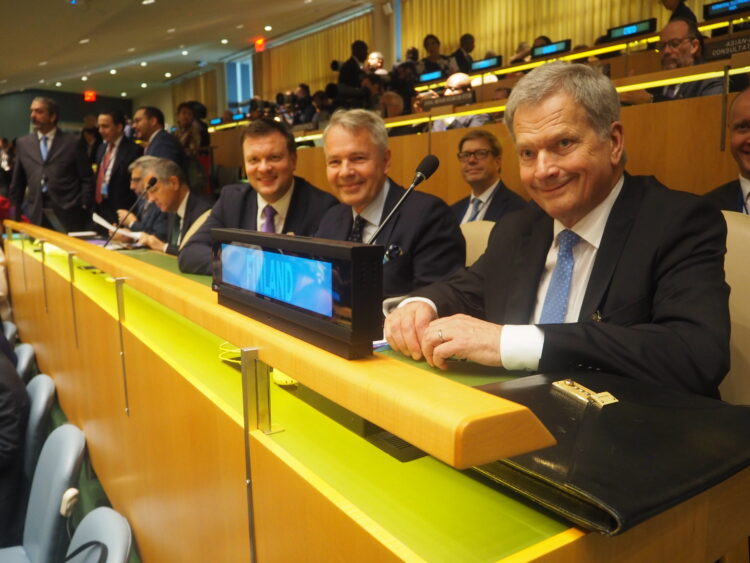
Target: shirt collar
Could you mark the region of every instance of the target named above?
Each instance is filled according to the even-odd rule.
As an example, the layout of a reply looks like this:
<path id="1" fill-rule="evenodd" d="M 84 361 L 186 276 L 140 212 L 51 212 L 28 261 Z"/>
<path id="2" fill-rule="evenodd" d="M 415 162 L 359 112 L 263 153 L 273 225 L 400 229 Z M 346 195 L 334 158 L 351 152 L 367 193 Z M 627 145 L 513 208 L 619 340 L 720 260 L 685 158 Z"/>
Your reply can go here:
<path id="1" fill-rule="evenodd" d="M 748 202 L 748 198 L 750 197 L 750 179 L 745 178 L 740 175 L 739 180 L 743 198 L 743 201 Z"/>
<path id="2" fill-rule="evenodd" d="M 294 177 L 291 186 L 284 195 L 277 201 L 273 203 L 269 203 L 263 198 L 259 192 L 256 192 L 257 200 L 257 207 L 260 214 L 266 205 L 271 205 L 278 215 L 282 218 L 286 218 L 290 206 L 291 200 L 295 185 Z"/>
<path id="3" fill-rule="evenodd" d="M 368 223 L 375 225 L 379 225 L 382 217 L 389 185 L 389 180 L 386 178 L 383 186 L 372 202 L 368 205 L 365 208 L 359 215 L 363 217 Z M 352 207 L 353 219 L 358 215 Z"/>
<path id="4" fill-rule="evenodd" d="M 37 131 L 37 135 L 39 142 L 43 136 L 47 137 L 49 143 L 51 143 L 53 140 L 57 132 L 57 127 L 53 127 L 50 131 L 45 134 L 43 134 L 39 131 Z"/>
<path id="5" fill-rule="evenodd" d="M 473 202 L 473 199 L 480 199 L 484 205 L 491 199 L 495 191 L 499 184 L 500 180 L 498 177 L 498 180 L 492 185 L 479 195 L 475 197 L 472 193 L 471 199 Z"/>
<path id="6" fill-rule="evenodd" d="M 124 135 L 120 135 L 112 144 L 112 149 L 113 151 L 117 149 L 122 140 L 123 136 Z"/>
<path id="7" fill-rule="evenodd" d="M 163 128 L 159 128 L 153 133 L 152 134 L 148 140 L 148 143 L 151 143 L 155 137 L 160 131 L 164 130 Z"/>
<path id="8" fill-rule="evenodd" d="M 624 174 L 620 178 L 606 198 L 572 227 L 571 230 L 596 249 L 599 248 L 603 234 L 609 215 L 616 200 L 619 195 L 624 184 Z M 558 234 L 566 228 L 562 223 L 555 219 L 554 222 L 554 239 L 556 244 Z"/>
<path id="9" fill-rule="evenodd" d="M 176 212 L 178 216 L 179 216 L 181 221 L 184 220 L 188 198 L 190 197 L 190 193 L 188 192 L 183 199 L 181 203 Z"/>

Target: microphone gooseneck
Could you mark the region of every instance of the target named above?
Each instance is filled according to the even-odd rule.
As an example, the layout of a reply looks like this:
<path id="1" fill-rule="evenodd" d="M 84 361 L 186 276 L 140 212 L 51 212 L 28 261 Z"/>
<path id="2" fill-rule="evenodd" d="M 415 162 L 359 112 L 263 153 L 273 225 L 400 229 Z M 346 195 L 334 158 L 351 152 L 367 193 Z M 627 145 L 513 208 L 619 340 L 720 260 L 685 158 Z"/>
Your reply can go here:
<path id="1" fill-rule="evenodd" d="M 432 176 L 439 166 L 439 159 L 434 155 L 430 154 L 423 158 L 416 170 L 414 178 L 411 184 L 387 216 L 381 223 L 366 244 L 373 244 L 378 235 L 414 189 L 414 188 L 425 180 Z"/>
<path id="2" fill-rule="evenodd" d="M 125 219 L 135 208 L 139 201 L 154 187 L 157 182 L 157 177 L 152 177 L 148 182 L 145 189 L 138 195 L 135 201 L 131 206 L 125 215 L 122 220 L 118 221 L 114 229 L 104 244 L 102 248 L 106 248 L 120 228 L 121 228 Z"/>

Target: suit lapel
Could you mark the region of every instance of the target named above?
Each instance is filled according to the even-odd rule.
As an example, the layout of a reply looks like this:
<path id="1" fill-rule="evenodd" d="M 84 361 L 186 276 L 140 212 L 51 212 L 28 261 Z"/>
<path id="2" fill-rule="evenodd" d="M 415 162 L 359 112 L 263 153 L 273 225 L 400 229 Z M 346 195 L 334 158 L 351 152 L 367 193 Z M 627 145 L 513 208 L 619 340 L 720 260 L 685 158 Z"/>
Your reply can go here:
<path id="1" fill-rule="evenodd" d="M 257 200 L 257 192 L 251 187 L 248 193 L 247 192 L 246 211 L 244 211 L 250 215 L 245 219 L 250 221 L 248 221 L 248 228 L 253 230 L 257 230 L 257 215 L 258 211 Z"/>
<path id="2" fill-rule="evenodd" d="M 605 296 L 638 211 L 643 194 L 643 190 L 631 180 L 630 176 L 626 174 L 623 187 L 609 215 L 584 297 L 579 317 L 580 322 L 594 318 Z"/>
<path id="3" fill-rule="evenodd" d="M 296 225 L 303 225 L 305 216 L 309 211 L 307 208 L 306 193 L 304 190 L 301 179 L 295 177 L 294 181 L 295 183 L 287 214 L 281 233 L 293 232 Z"/>
<path id="4" fill-rule="evenodd" d="M 392 181 L 388 178 L 388 185 L 385 187 L 388 191 L 380 221 L 380 225 L 382 223 L 402 196 L 405 191 L 394 185 Z M 388 246 L 392 233 L 400 218 L 400 214 L 398 211 L 384 228 L 378 236 L 376 242 L 386 247 Z"/>
<path id="5" fill-rule="evenodd" d="M 48 163 L 52 161 L 53 159 L 61 149 L 61 145 L 64 140 L 64 136 L 63 132 L 58 128 L 55 134 L 54 139 L 49 147 L 46 162 Z M 39 154 L 41 159 L 41 149 L 42 148 L 38 147 Z"/>
<path id="6" fill-rule="evenodd" d="M 506 318 L 506 324 L 529 324 L 536 302 L 537 291 L 553 236 L 553 220 L 537 207 L 538 217 L 530 223 L 526 231 L 521 234 L 518 247 L 511 266 L 511 279 Z"/>

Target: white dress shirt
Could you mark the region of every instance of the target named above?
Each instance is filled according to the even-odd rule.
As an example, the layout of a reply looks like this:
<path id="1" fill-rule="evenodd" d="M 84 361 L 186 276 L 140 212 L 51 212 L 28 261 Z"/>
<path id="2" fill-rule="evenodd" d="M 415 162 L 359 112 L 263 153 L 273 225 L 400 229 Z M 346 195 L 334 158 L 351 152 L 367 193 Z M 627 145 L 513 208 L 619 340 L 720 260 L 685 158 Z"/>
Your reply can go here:
<path id="1" fill-rule="evenodd" d="M 480 205 L 478 214 L 475 220 L 484 220 L 487 210 L 499 184 L 500 178 L 497 181 L 478 196 L 472 194 L 470 197 L 467 209 L 461 221 L 462 224 L 468 222 L 472 212 L 473 204 L 473 199 L 478 199 L 482 202 Z"/>
<path id="2" fill-rule="evenodd" d="M 740 186 L 742 191 L 743 201 L 744 202 L 742 210 L 743 213 L 750 215 L 750 179 L 745 178 L 740 175 L 739 178 Z"/>
<path id="3" fill-rule="evenodd" d="M 353 219 L 356 219 L 357 215 L 361 216 L 365 221 L 362 234 L 362 241 L 368 243 L 373 234 L 375 233 L 380 223 L 383 213 L 386 198 L 389 188 L 389 180 L 386 179 L 383 186 L 372 202 L 365 207 L 359 215 L 352 207 Z"/>
<path id="4" fill-rule="evenodd" d="M 285 194 L 277 201 L 273 203 L 269 203 L 262 198 L 261 194 L 256 192 L 257 200 L 256 230 L 261 231 L 264 221 L 263 210 L 268 204 L 277 212 L 274 216 L 274 233 L 282 233 L 283 227 L 287 217 L 294 188 L 294 178 L 292 184 Z"/>

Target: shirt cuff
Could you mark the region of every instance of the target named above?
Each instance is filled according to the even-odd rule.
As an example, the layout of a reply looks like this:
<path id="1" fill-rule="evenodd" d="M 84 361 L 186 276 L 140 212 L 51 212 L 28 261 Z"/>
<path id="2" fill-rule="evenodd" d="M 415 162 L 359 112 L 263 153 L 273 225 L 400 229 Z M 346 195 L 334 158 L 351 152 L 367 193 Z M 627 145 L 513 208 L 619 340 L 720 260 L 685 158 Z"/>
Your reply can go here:
<path id="1" fill-rule="evenodd" d="M 504 325 L 500 337 L 500 356 L 504 368 L 510 370 L 520 370 L 537 371 L 544 343 L 544 333 L 537 325 Z"/>
<path id="2" fill-rule="evenodd" d="M 427 298 L 421 297 L 410 297 L 405 299 L 399 304 L 397 308 L 399 308 L 413 302 L 422 302 L 428 304 L 432 308 L 437 316 L 437 308 L 434 302 Z"/>
<path id="3" fill-rule="evenodd" d="M 162 251 L 163 253 L 167 253 L 169 245 L 169 243 L 165 243 Z"/>

